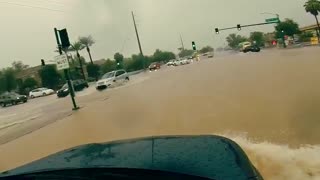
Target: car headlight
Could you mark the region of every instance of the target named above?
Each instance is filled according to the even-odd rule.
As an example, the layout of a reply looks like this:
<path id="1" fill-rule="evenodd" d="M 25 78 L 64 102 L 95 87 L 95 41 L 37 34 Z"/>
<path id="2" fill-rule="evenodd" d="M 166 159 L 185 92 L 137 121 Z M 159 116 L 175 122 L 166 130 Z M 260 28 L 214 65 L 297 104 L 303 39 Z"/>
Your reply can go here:
<path id="1" fill-rule="evenodd" d="M 18 100 L 21 98 L 19 97 L 15 98 Z"/>
<path id="2" fill-rule="evenodd" d="M 70 89 L 66 88 L 68 89 L 66 89 L 62 91 L 66 92 Z"/>

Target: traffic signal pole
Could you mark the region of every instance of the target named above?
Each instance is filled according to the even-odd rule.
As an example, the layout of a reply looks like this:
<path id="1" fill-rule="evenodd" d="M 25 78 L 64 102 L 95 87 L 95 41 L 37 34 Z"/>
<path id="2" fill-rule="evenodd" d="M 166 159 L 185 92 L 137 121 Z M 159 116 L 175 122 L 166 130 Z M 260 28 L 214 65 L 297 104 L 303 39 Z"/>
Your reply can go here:
<path id="1" fill-rule="evenodd" d="M 271 21 L 267 22 L 269 21 L 262 23 L 250 24 L 246 25 L 242 25 L 238 24 L 238 25 L 234 27 L 222 28 L 223 29 L 215 28 L 216 35 L 217 34 L 221 33 L 219 32 L 221 31 L 233 29 L 238 29 L 240 31 L 242 27 L 249 27 L 256 26 L 265 25 L 272 24 L 276 24 L 280 23 L 279 15 L 278 14 L 276 20 L 278 21 Z M 283 44 L 284 48 L 286 48 L 285 39 L 285 35 L 283 31 L 282 34 Z M 273 20 L 272 18 L 271 20 Z"/>
<path id="2" fill-rule="evenodd" d="M 74 98 L 75 96 L 74 90 L 72 84 L 70 77 L 70 75 L 68 69 L 64 69 L 64 74 L 68 85 L 68 89 L 69 89 L 71 99 L 73 104 L 73 109 L 71 110 L 78 110 L 79 108 L 76 103 Z M 57 28 L 54 28 L 55 35 L 58 47 L 59 53 L 61 55 L 63 54 L 62 50 L 62 46 L 61 46 L 58 34 L 58 32 Z"/>
<path id="3" fill-rule="evenodd" d="M 274 23 L 256 23 L 256 24 L 242 25 L 241 24 L 241 28 L 244 27 L 258 26 L 263 25 L 272 24 Z M 231 27 L 227 28 L 217 29 L 220 31 L 234 29 L 238 29 L 238 26 L 234 26 L 236 27 Z"/>

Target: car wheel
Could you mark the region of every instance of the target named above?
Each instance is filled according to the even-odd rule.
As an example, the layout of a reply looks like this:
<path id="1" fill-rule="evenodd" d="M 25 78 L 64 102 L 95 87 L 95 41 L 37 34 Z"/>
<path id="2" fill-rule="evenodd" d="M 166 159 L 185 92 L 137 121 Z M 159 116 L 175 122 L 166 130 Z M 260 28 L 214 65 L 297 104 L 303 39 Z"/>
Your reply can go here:
<path id="1" fill-rule="evenodd" d="M 12 106 L 13 105 L 16 105 L 18 103 L 15 101 L 11 101 Z"/>
<path id="2" fill-rule="evenodd" d="M 6 103 L 2 103 L 2 107 L 6 107 Z"/>
<path id="3" fill-rule="evenodd" d="M 34 95 L 31 95 L 30 98 L 33 99 L 35 98 Z"/>
<path id="4" fill-rule="evenodd" d="M 48 94 L 44 93 L 41 95 L 45 96 Z"/>
<path id="5" fill-rule="evenodd" d="M 128 81 L 130 80 L 129 77 L 126 77 L 125 80 Z"/>

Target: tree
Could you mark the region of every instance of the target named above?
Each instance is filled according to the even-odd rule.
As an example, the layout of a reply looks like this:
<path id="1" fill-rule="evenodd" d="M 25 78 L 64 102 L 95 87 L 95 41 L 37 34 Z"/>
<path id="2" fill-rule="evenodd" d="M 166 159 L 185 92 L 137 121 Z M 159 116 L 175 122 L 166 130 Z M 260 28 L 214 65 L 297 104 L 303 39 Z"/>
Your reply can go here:
<path id="1" fill-rule="evenodd" d="M 293 36 L 295 34 L 299 34 L 300 32 L 298 23 L 297 23 L 291 19 L 284 19 L 286 20 L 281 22 L 275 27 L 276 33 L 276 38 L 283 38 L 284 35 Z"/>
<path id="2" fill-rule="evenodd" d="M 217 50 L 219 52 L 224 51 L 224 48 L 222 47 L 218 47 Z"/>
<path id="3" fill-rule="evenodd" d="M 253 43 L 254 41 L 256 45 L 260 47 L 263 47 L 265 44 L 265 40 L 264 33 L 262 32 L 251 32 L 250 37 L 250 39 Z"/>
<path id="4" fill-rule="evenodd" d="M 77 57 L 80 67 L 81 72 L 84 80 L 85 78 L 86 80 L 85 74 L 83 68 L 83 63 L 81 59 L 81 57 L 79 53 L 79 51 L 80 51 L 86 47 L 80 42 L 74 42 L 69 49 L 71 51 L 77 52 L 76 53 Z"/>
<path id="5" fill-rule="evenodd" d="M 106 73 L 116 70 L 117 67 L 116 62 L 109 59 L 107 59 L 105 63 L 102 65 L 101 70 L 103 73 Z"/>
<path id="6" fill-rule="evenodd" d="M 61 77 L 56 68 L 55 65 L 47 65 L 43 67 L 42 68 L 39 72 L 40 78 L 41 76 L 42 86 L 47 87 L 52 89 L 56 89 L 58 87 Z"/>
<path id="7" fill-rule="evenodd" d="M 135 71 L 139 70 L 144 69 L 144 65 L 149 66 L 150 62 L 150 60 L 147 56 L 143 56 L 140 54 L 138 55 L 132 55 L 132 57 L 125 60 L 124 63 L 125 68 L 128 72 Z"/>
<path id="8" fill-rule="evenodd" d="M 1 70 L 0 73 L 0 94 L 7 91 L 7 83 L 6 79 L 4 75 L 4 70 Z"/>
<path id="9" fill-rule="evenodd" d="M 195 53 L 194 52 L 193 50 L 183 49 L 179 52 L 178 56 L 179 54 L 179 57 L 184 58 L 182 57 L 191 56 Z"/>
<path id="10" fill-rule="evenodd" d="M 36 88 L 38 86 L 38 82 L 33 78 L 30 77 L 26 79 L 23 81 L 23 87 L 24 89 L 27 88 L 31 88 L 29 89 Z"/>
<path id="11" fill-rule="evenodd" d="M 207 47 L 203 47 L 202 50 L 201 48 L 199 52 L 202 53 L 206 53 L 215 51 L 213 50 L 215 49 L 210 46 L 205 46 Z"/>
<path id="12" fill-rule="evenodd" d="M 114 56 L 115 62 L 116 60 L 117 68 L 118 69 L 122 69 L 123 68 L 123 64 L 124 56 L 122 54 L 118 53 L 117 52 Z"/>
<path id="13" fill-rule="evenodd" d="M 303 42 L 310 42 L 311 38 L 312 36 L 313 38 L 313 33 L 311 32 L 302 32 L 300 35 L 300 41 Z"/>
<path id="14" fill-rule="evenodd" d="M 154 53 L 152 57 L 152 62 L 162 62 L 160 61 L 168 62 L 170 60 L 175 59 L 175 54 L 171 52 L 162 51 L 158 49 L 154 52 Z"/>
<path id="15" fill-rule="evenodd" d="M 237 35 L 233 33 L 234 34 L 230 34 L 226 39 L 230 48 L 234 49 L 238 49 L 239 48 L 239 44 L 243 42 L 248 41 L 248 38 L 247 38 L 243 36 Z"/>
<path id="16" fill-rule="evenodd" d="M 87 51 L 90 58 L 91 64 L 93 64 L 92 56 L 91 55 L 90 46 L 92 46 L 95 42 L 90 34 L 89 36 L 85 37 L 79 37 L 79 42 L 85 46 Z"/>
<path id="17" fill-rule="evenodd" d="M 96 64 L 88 64 L 86 68 L 87 68 L 88 76 L 92 78 L 96 78 L 99 77 L 100 66 Z"/>
<path id="18" fill-rule="evenodd" d="M 38 86 L 38 82 L 33 78 L 30 77 L 26 79 L 22 82 L 21 86 L 19 86 L 19 93 L 22 94 L 28 95 L 28 94 L 31 90 L 36 88 Z"/>
<path id="19" fill-rule="evenodd" d="M 15 70 L 12 68 L 8 68 L 4 70 L 4 75 L 3 73 L 6 83 L 6 91 L 10 92 L 11 91 L 16 89 L 17 85 L 15 74 Z"/>
<path id="20" fill-rule="evenodd" d="M 13 69 L 18 72 L 22 71 L 23 70 L 28 68 L 29 66 L 30 65 L 26 65 L 21 62 L 23 61 L 14 61 L 12 64 Z"/>
<path id="21" fill-rule="evenodd" d="M 311 14 L 315 17 L 318 28 L 317 31 L 318 40 L 320 40 L 320 27 L 319 22 L 317 17 L 320 11 L 320 1 L 318 0 L 308 0 L 304 5 L 306 12 L 310 13 Z"/>

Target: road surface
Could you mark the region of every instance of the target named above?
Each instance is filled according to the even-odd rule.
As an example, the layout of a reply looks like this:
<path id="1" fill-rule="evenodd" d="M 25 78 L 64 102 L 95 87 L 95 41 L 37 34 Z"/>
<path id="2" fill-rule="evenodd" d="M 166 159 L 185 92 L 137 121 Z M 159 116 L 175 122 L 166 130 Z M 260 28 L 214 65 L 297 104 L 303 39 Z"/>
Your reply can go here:
<path id="1" fill-rule="evenodd" d="M 318 48 L 301 48 L 299 49 L 266 51 L 261 53 L 237 54 L 210 59 L 206 59 L 189 65 L 166 68 L 156 72 L 148 73 L 142 73 L 130 83 L 114 90 L 101 92 L 91 91 L 87 94 L 77 98 L 83 108 L 77 112 L 71 112 L 69 99 L 56 99 L 52 96 L 36 100 L 27 104 L 11 108 L 22 108 L 14 116 L 23 118 L 30 115 L 25 113 L 34 114 L 39 107 L 43 109 L 41 117 L 37 118 L 40 122 L 44 121 L 46 126 L 34 132 L 1 145 L 0 150 L 0 170 L 6 170 L 29 162 L 59 151 L 82 144 L 156 135 L 211 134 L 223 135 L 233 139 L 241 145 L 266 179 L 294 179 L 320 179 L 320 130 L 320 83 L 320 52 Z M 19 133 L 15 127 L 8 134 L 12 136 Z M 12 111 L 8 108 L 0 111 Z M 52 100 L 49 104 L 45 104 L 48 100 Z M 32 124 L 33 120 L 24 124 Z M 33 112 L 26 112 L 30 108 Z M 48 121 L 43 117 L 50 117 Z"/>

